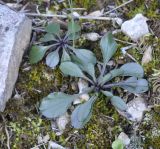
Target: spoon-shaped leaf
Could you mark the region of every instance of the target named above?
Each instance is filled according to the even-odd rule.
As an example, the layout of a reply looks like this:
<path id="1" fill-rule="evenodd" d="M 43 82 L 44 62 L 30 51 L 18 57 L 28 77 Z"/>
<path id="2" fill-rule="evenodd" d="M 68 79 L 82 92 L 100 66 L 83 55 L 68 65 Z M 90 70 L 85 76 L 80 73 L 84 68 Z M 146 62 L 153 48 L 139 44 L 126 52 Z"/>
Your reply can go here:
<path id="1" fill-rule="evenodd" d="M 60 51 L 56 50 L 52 52 L 47 55 L 46 59 L 46 63 L 49 67 L 54 68 L 56 67 L 59 62 L 59 52 Z"/>
<path id="2" fill-rule="evenodd" d="M 112 33 L 110 32 L 109 32 L 103 36 L 100 42 L 101 50 L 103 57 L 103 62 L 106 63 L 107 63 L 114 54 L 116 52 L 117 48 L 117 44 L 113 37 Z"/>
<path id="3" fill-rule="evenodd" d="M 90 51 L 85 49 L 77 49 L 73 52 L 77 55 L 72 55 L 71 57 L 73 62 L 75 62 L 81 69 L 89 74 L 94 80 L 95 81 L 96 79 L 95 74 L 95 70 L 94 66 L 96 63 L 96 58 L 94 54 Z"/>
<path id="4" fill-rule="evenodd" d="M 86 65 L 88 63 L 96 64 L 96 58 L 94 53 L 88 50 L 84 49 L 78 49 L 74 50 L 74 52 L 76 56 L 81 62 L 82 63 L 84 63 Z"/>
<path id="5" fill-rule="evenodd" d="M 75 40 L 79 38 L 80 37 L 79 33 L 81 29 L 82 28 L 78 25 L 80 24 L 78 24 L 74 21 L 72 21 L 68 23 L 68 30 L 67 35 L 68 33 L 68 39 L 71 40 Z"/>
<path id="6" fill-rule="evenodd" d="M 69 35 L 71 33 L 76 33 L 80 31 L 81 29 L 82 28 L 78 25 L 80 24 L 78 24 L 74 21 L 72 22 L 71 20 L 68 24 L 68 31 Z"/>
<path id="7" fill-rule="evenodd" d="M 47 25 L 45 29 L 46 31 L 46 32 L 54 34 L 59 34 L 60 32 L 60 25 L 57 23 L 50 23 L 49 25 L 48 23 L 48 27 Z"/>
<path id="8" fill-rule="evenodd" d="M 45 34 L 43 38 L 40 39 L 41 42 L 46 42 L 50 41 L 55 40 L 55 38 L 53 34 L 48 33 L 46 34 Z"/>
<path id="9" fill-rule="evenodd" d="M 140 78 L 142 78 L 144 75 L 144 71 L 141 65 L 140 65 L 136 63 L 131 62 L 131 63 L 124 64 L 124 65 L 119 68 L 122 70 L 123 70 L 123 72 L 122 76 L 134 76 Z"/>
<path id="10" fill-rule="evenodd" d="M 109 81 L 115 77 L 119 76 L 123 74 L 123 70 L 119 69 L 116 69 L 112 70 L 103 77 L 100 81 L 100 82 L 102 85 Z"/>
<path id="11" fill-rule="evenodd" d="M 113 105 L 118 109 L 122 111 L 125 111 L 127 109 L 127 105 L 126 104 L 123 100 L 123 99 L 117 96 L 113 96 L 110 100 L 112 104 Z"/>
<path id="12" fill-rule="evenodd" d="M 85 77 L 82 71 L 79 67 L 79 66 L 73 63 L 74 62 L 69 62 L 68 61 L 61 63 L 60 68 L 62 72 L 66 75 L 68 75 L 76 77 L 83 77 L 81 78 Z"/>
<path id="13" fill-rule="evenodd" d="M 39 108 L 42 114 L 43 115 L 48 118 L 55 118 L 64 114 L 67 110 L 71 104 L 72 102 L 75 98 L 75 96 L 74 95 L 70 95 L 60 92 L 54 92 L 56 93 L 52 93 L 47 96 L 48 97 L 43 98 L 42 102 L 41 103 L 40 108 Z"/>
<path id="14" fill-rule="evenodd" d="M 67 53 L 65 49 L 63 49 L 63 53 L 61 58 L 61 62 L 70 61 L 71 61 L 70 55 Z"/>
<path id="15" fill-rule="evenodd" d="M 141 65 L 140 65 L 136 63 L 128 63 L 123 65 L 118 69 L 116 69 L 112 70 L 102 78 L 103 79 L 99 81 L 101 81 L 101 84 L 103 84 L 109 81 L 115 77 L 120 76 L 132 76 L 136 77 L 141 78 L 144 76 L 144 71 Z"/>
<path id="16" fill-rule="evenodd" d="M 146 92 L 148 89 L 148 81 L 144 79 L 138 79 L 135 77 L 131 77 L 129 78 L 123 82 L 124 83 L 118 86 L 123 87 L 121 88 L 125 89 L 132 93 L 138 93 L 136 94 Z"/>
<path id="17" fill-rule="evenodd" d="M 78 129 L 83 128 L 84 125 L 89 121 L 91 117 L 93 104 L 97 97 L 96 96 L 92 96 L 88 101 L 82 104 L 80 104 L 80 105 L 76 107 L 71 116 L 71 120 L 72 124 L 73 127 Z"/>
<path id="18" fill-rule="evenodd" d="M 33 46 L 31 49 L 30 53 L 29 54 L 29 60 L 31 64 L 37 63 L 38 62 L 43 59 L 44 56 L 46 52 L 51 46 Z"/>
<path id="19" fill-rule="evenodd" d="M 105 96 L 109 97 L 113 97 L 114 96 L 111 92 L 107 91 L 101 91 Z"/>

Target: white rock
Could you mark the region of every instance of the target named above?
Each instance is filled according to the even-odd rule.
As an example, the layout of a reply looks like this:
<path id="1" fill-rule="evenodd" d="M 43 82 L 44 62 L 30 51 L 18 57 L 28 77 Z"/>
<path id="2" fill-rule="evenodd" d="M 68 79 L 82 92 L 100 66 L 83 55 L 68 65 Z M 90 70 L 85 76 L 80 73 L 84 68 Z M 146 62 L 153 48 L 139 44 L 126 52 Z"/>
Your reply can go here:
<path id="1" fill-rule="evenodd" d="M 69 120 L 69 116 L 66 112 L 65 114 L 56 119 L 56 121 L 59 131 L 62 132 L 65 130 L 67 123 L 68 125 Z"/>
<path id="2" fill-rule="evenodd" d="M 120 26 L 122 25 L 123 21 L 122 19 L 117 17 L 118 18 L 114 18 L 115 22 Z"/>
<path id="3" fill-rule="evenodd" d="M 97 41 L 100 37 L 101 36 L 97 33 L 91 32 L 93 33 L 89 33 L 82 35 L 88 40 L 93 41 Z"/>
<path id="4" fill-rule="evenodd" d="M 88 94 L 82 94 L 79 98 L 75 99 L 73 103 L 74 105 L 77 104 L 82 103 L 84 101 L 88 101 L 90 97 L 89 96 Z M 78 85 L 79 91 L 79 93 L 82 93 L 85 88 L 88 88 L 88 82 L 84 81 L 86 80 L 80 79 L 79 80 Z"/>
<path id="5" fill-rule="evenodd" d="M 50 138 L 48 134 L 45 136 L 40 135 L 37 137 L 38 143 L 38 144 L 45 143 L 47 143 L 48 142 Z"/>
<path id="6" fill-rule="evenodd" d="M 123 143 L 123 144 L 127 146 L 128 145 L 130 144 L 130 140 L 128 136 L 123 132 L 121 132 L 118 137 L 118 139 L 120 139 Z"/>
<path id="7" fill-rule="evenodd" d="M 22 59 L 23 54 L 29 43 L 30 39 L 32 24 L 31 26 L 31 21 L 23 14 L 21 14 L 9 9 L 8 7 L 0 4 L 0 62 L 0 111 L 4 111 L 5 105 L 9 98 L 11 97 L 14 86 L 18 76 L 19 67 Z"/>
<path id="8" fill-rule="evenodd" d="M 129 120 L 130 118 L 130 120 L 140 122 L 142 120 L 144 111 L 147 111 L 148 109 L 144 99 L 140 97 L 138 97 L 134 99 L 128 103 L 127 104 L 128 108 L 127 111 L 130 116 Z"/>
<path id="9" fill-rule="evenodd" d="M 137 14 L 133 19 L 126 21 L 122 24 L 121 29 L 123 33 L 130 37 L 133 41 L 137 41 L 139 39 L 143 36 L 149 33 L 149 31 L 148 26 L 146 22 L 148 19 L 141 14 Z"/>
<path id="10" fill-rule="evenodd" d="M 67 149 L 62 146 L 52 141 L 49 141 L 48 149 Z"/>
<path id="11" fill-rule="evenodd" d="M 80 14 L 74 11 L 73 14 L 74 17 L 79 17 L 80 15 Z"/>
<path id="12" fill-rule="evenodd" d="M 145 51 L 143 55 L 142 62 L 142 64 L 146 64 L 150 62 L 151 60 L 152 62 L 152 47 L 150 45 Z"/>

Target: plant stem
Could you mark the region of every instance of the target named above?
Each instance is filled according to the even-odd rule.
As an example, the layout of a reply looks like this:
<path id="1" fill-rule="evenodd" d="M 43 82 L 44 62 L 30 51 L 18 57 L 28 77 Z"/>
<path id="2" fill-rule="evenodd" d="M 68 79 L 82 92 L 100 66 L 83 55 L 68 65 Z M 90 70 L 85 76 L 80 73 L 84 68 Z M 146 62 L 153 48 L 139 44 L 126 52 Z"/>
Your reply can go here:
<path id="1" fill-rule="evenodd" d="M 88 77 L 84 76 L 84 80 L 85 79 L 92 84 L 94 84 L 94 82 L 90 79 Z"/>
<path id="2" fill-rule="evenodd" d="M 135 0 L 130 0 L 126 2 L 111 10 L 106 12 L 102 15 L 101 16 L 111 13 L 111 12 L 116 10 L 134 1 Z"/>
<path id="3" fill-rule="evenodd" d="M 106 88 L 110 88 L 116 86 L 124 85 L 132 87 L 135 87 L 136 85 L 136 83 L 134 82 L 126 82 L 122 81 L 122 82 L 113 83 L 102 86 L 106 89 Z"/>
<path id="4" fill-rule="evenodd" d="M 107 63 L 103 63 L 102 71 L 101 72 L 98 78 L 98 83 L 104 75 Z"/>
<path id="5" fill-rule="evenodd" d="M 72 1 L 73 0 L 68 0 L 71 12 L 72 15 L 70 16 L 73 16 L 73 11 L 72 4 L 73 6 Z M 74 19 L 75 18 L 71 17 L 72 29 L 74 30 Z M 74 41 L 75 37 L 75 32 L 73 35 L 72 41 L 73 39 L 73 45 L 71 46 L 75 47 L 75 39 Z M 74 32 L 75 31 L 73 31 L 73 32 Z"/>

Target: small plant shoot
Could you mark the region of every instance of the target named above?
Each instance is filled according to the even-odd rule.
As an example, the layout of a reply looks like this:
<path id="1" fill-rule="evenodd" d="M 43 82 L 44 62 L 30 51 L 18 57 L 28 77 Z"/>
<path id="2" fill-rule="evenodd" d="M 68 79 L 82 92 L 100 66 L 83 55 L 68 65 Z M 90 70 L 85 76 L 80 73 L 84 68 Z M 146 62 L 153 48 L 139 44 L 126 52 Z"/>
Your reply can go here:
<path id="1" fill-rule="evenodd" d="M 109 61 L 115 53 L 117 49 L 117 44 L 114 39 L 112 34 L 109 32 L 102 37 L 100 42 L 101 52 L 103 56 L 103 62 L 98 62 L 96 58 L 94 53 L 89 50 L 83 49 L 75 49 L 74 52 L 67 61 L 61 61 L 60 68 L 64 75 L 81 78 L 89 82 L 89 87 L 84 89 L 83 93 L 70 95 L 61 92 L 48 94 L 48 96 L 44 98 L 40 106 L 40 110 L 42 114 L 46 117 L 51 118 L 55 118 L 64 114 L 71 105 L 74 100 L 81 95 L 85 93 L 90 94 L 90 99 L 84 103 L 79 104 L 72 113 L 71 118 L 71 122 L 73 127 L 78 129 L 83 128 L 86 123 L 90 120 L 92 114 L 92 110 L 95 102 L 100 94 L 104 94 L 107 98 L 105 99 L 110 99 L 110 103 L 117 109 L 121 111 L 127 111 L 127 106 L 125 102 L 120 96 L 114 95 L 113 88 L 118 87 L 122 88 L 132 93 L 138 94 L 148 91 L 148 84 L 147 80 L 143 79 L 144 73 L 143 68 L 138 64 L 133 62 L 129 63 L 123 65 L 118 68 L 111 69 L 111 66 L 107 65 Z M 113 82 L 114 77 L 119 77 L 121 78 L 119 82 Z M 52 54 L 46 57 L 53 58 Z M 43 53 L 44 53 L 44 48 L 42 49 Z M 53 29 L 52 33 L 55 31 Z M 50 64 L 52 63 L 47 63 Z"/>
<path id="2" fill-rule="evenodd" d="M 60 26 L 59 24 L 55 23 L 48 24 L 48 25 L 45 29 L 46 33 L 43 38 L 40 39 L 40 44 L 32 46 L 29 56 L 30 63 L 33 64 L 37 63 L 40 61 L 46 56 L 46 64 L 53 69 L 61 62 L 68 60 L 70 60 L 70 56 L 73 52 L 74 48 L 73 49 L 72 44 L 73 40 L 75 40 L 79 38 L 79 33 L 81 29 L 79 25 L 74 22 L 69 22 L 68 25 L 68 31 L 64 34 L 63 32 L 65 31 L 61 31 Z"/>

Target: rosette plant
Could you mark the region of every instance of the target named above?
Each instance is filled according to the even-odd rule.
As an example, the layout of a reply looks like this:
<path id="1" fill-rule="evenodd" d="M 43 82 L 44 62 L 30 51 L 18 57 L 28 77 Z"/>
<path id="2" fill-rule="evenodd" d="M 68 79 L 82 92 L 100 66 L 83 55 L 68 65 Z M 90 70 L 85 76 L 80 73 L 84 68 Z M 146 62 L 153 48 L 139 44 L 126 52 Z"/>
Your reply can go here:
<path id="1" fill-rule="evenodd" d="M 60 116 L 64 114 L 71 105 L 74 100 L 82 94 L 86 93 L 90 94 L 90 99 L 87 101 L 78 105 L 74 110 L 71 115 L 71 122 L 73 127 L 77 128 L 81 128 L 90 120 L 92 112 L 93 106 L 99 95 L 103 94 L 107 96 L 113 106 L 117 109 L 123 111 L 127 111 L 127 106 L 122 98 L 113 94 L 112 88 L 119 87 L 124 89 L 132 93 L 136 93 L 137 94 L 145 92 L 148 90 L 148 84 L 147 80 L 143 79 L 144 73 L 143 68 L 138 64 L 133 62 L 125 64 L 117 68 L 110 70 L 110 68 L 107 64 L 116 51 L 117 49 L 117 45 L 111 33 L 109 32 L 103 36 L 100 42 L 101 52 L 103 57 L 103 61 L 100 65 L 98 69 L 98 63 L 95 56 L 91 51 L 83 49 L 77 49 L 75 53 L 71 56 L 72 61 L 65 60 L 60 66 L 61 71 L 66 75 L 74 77 L 78 77 L 83 79 L 89 82 L 89 87 L 84 89 L 83 93 L 70 95 L 62 92 L 55 92 L 50 94 L 42 100 L 42 102 L 40 106 L 40 110 L 42 114 L 48 118 L 55 118 Z M 111 81 L 116 77 L 121 77 L 122 79 L 118 82 Z M 99 73 L 96 71 L 95 70 L 99 70 Z M 124 78 L 126 80 L 122 80 Z"/>
<path id="2" fill-rule="evenodd" d="M 69 31 L 65 32 L 60 29 L 60 25 L 56 23 L 52 23 L 48 24 L 45 28 L 46 33 L 43 38 L 40 39 L 40 43 L 37 45 L 32 46 L 32 47 L 29 54 L 29 58 L 31 65 L 40 61 L 46 56 L 46 64 L 50 67 L 54 69 L 59 63 L 60 62 L 62 62 L 64 58 L 68 57 L 69 61 L 70 59 L 70 54 L 72 54 L 74 48 L 72 46 L 75 40 L 79 38 L 79 33 L 81 29 L 79 25 L 77 23 L 73 22 L 69 22 L 68 25 L 68 30 Z"/>

